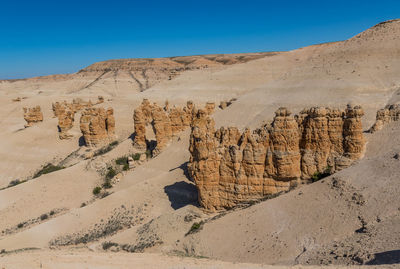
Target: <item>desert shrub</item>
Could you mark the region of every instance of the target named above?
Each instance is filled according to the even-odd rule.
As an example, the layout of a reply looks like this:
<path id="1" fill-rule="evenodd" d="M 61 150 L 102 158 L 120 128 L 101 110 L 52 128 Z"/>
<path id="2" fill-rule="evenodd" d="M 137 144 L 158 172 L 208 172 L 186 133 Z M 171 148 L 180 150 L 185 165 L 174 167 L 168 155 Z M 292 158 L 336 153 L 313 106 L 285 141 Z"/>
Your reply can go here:
<path id="1" fill-rule="evenodd" d="M 187 235 L 198 232 L 202 227 L 204 223 L 202 222 L 204 221 L 199 221 L 201 222 L 197 222 L 193 223 L 193 224 L 190 229 L 186 234 Z"/>
<path id="2" fill-rule="evenodd" d="M 124 156 L 125 157 L 121 157 L 115 160 L 115 163 L 119 165 L 124 165 L 128 163 L 128 157 Z"/>
<path id="3" fill-rule="evenodd" d="M 53 216 L 56 212 L 53 210 L 51 210 L 49 214 L 51 216 Z"/>
<path id="4" fill-rule="evenodd" d="M 98 186 L 93 189 L 93 193 L 94 195 L 98 195 L 101 191 L 101 187 Z"/>
<path id="5" fill-rule="evenodd" d="M 123 170 L 125 171 L 129 170 L 129 165 L 127 162 L 125 165 L 124 163 Z"/>
<path id="6" fill-rule="evenodd" d="M 114 141 L 112 142 L 106 146 L 99 149 L 94 153 L 94 156 L 97 156 L 102 155 L 110 151 L 116 146 L 120 143 L 118 141 Z"/>
<path id="7" fill-rule="evenodd" d="M 50 163 L 50 164 L 45 165 L 42 169 L 35 173 L 36 174 L 32 177 L 35 178 L 36 178 L 44 174 L 46 174 L 54 172 L 65 168 L 66 167 L 55 165 L 54 165 Z"/>
<path id="8" fill-rule="evenodd" d="M 17 179 L 10 181 L 8 187 L 12 187 L 20 184 L 26 182 L 26 180 L 22 180 Z"/>
<path id="9" fill-rule="evenodd" d="M 105 241 L 107 242 L 103 242 L 102 245 L 103 250 L 105 250 L 109 249 L 109 248 L 114 246 L 118 246 L 118 244 L 113 242 Z"/>
<path id="10" fill-rule="evenodd" d="M 17 226 L 17 228 L 22 228 L 24 225 L 24 223 L 19 223 Z"/>
<path id="11" fill-rule="evenodd" d="M 106 180 L 105 183 L 102 184 L 103 188 L 107 189 L 112 188 L 112 184 L 111 184 L 110 180 Z"/>
<path id="12" fill-rule="evenodd" d="M 84 202 L 83 202 L 80 207 L 81 207 L 81 208 L 86 206 L 87 204 Z"/>
<path id="13" fill-rule="evenodd" d="M 108 170 L 106 174 L 106 180 L 110 180 L 111 179 L 116 175 L 116 170 L 115 172 L 114 168 L 110 167 L 108 167 Z"/>
<path id="14" fill-rule="evenodd" d="M 132 155 L 133 160 L 137 161 L 138 160 L 140 159 L 141 154 L 140 153 L 136 153 Z"/>
<path id="15" fill-rule="evenodd" d="M 146 158 L 151 158 L 152 156 L 152 152 L 150 150 L 146 150 L 145 155 L 146 153 Z"/>
<path id="16" fill-rule="evenodd" d="M 316 171 L 311 177 L 312 182 L 315 182 L 321 180 L 321 179 L 326 177 L 332 174 L 332 167 L 328 166 L 329 167 L 325 168 L 323 172 Z"/>
<path id="17" fill-rule="evenodd" d="M 40 220 L 43 220 L 41 221 L 48 219 L 48 215 L 47 214 L 43 214 L 40 216 Z"/>

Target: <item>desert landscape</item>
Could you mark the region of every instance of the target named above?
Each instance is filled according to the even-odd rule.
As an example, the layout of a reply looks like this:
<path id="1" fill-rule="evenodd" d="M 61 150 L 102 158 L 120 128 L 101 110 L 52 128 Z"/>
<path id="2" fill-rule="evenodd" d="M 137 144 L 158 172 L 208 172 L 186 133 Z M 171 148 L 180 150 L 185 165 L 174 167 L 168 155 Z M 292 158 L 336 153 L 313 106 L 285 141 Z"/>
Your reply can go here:
<path id="1" fill-rule="evenodd" d="M 346 40 L 309 46 L 289 51 L 110 60 L 95 63 L 74 73 L 0 81 L 0 231 L 0 268 L 332 268 L 370 268 L 399 267 L 400 260 L 400 19 L 380 23 Z"/>

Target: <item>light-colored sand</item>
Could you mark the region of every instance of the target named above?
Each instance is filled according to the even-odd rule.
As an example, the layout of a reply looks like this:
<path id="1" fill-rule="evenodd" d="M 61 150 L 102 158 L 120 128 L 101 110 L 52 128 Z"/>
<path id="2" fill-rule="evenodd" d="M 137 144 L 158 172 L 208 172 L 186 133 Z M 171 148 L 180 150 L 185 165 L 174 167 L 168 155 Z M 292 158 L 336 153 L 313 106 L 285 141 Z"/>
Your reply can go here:
<path id="1" fill-rule="evenodd" d="M 48 261 L 47 266 L 80 266 L 87 255 L 91 267 L 110 265 L 122 269 L 128 263 L 168 268 L 175 265 L 180 266 L 180 258 L 122 253 L 103 252 L 102 242 L 109 241 L 122 245 L 136 246 L 147 243 L 146 252 L 169 253 L 175 250 L 230 261 L 238 261 L 287 264 L 314 262 L 320 257 L 318 251 L 329 253 L 334 247 L 331 242 L 344 242 L 348 245 L 366 239 L 354 238 L 354 231 L 360 228 L 360 217 L 371 226 L 371 231 L 384 231 L 379 243 L 367 249 L 374 253 L 400 249 L 395 241 L 385 240 L 391 231 L 398 226 L 398 163 L 392 156 L 398 148 L 399 127 L 395 124 L 387 130 L 368 137 L 368 149 L 366 157 L 356 165 L 334 176 L 346 183 L 344 189 L 332 187 L 332 179 L 307 186 L 273 200 L 264 202 L 244 210 L 232 212 L 214 221 L 207 222 L 201 232 L 185 237 L 193 222 L 212 218 L 197 207 L 195 187 L 185 175 L 186 163 L 189 159 L 188 146 L 189 131 L 184 132 L 158 156 L 124 175 L 120 182 L 113 187 L 110 195 L 102 199 L 94 199 L 92 189 L 104 180 L 94 167 L 104 165 L 116 158 L 134 151 L 129 138 L 133 132 L 132 111 L 145 97 L 162 104 L 167 98 L 171 104 L 183 104 L 190 99 L 200 106 L 209 101 L 229 100 L 234 97 L 238 100 L 224 110 L 217 109 L 214 115 L 217 125 L 258 126 L 262 121 L 272 119 L 274 111 L 280 106 L 286 106 L 294 112 L 311 105 L 333 105 L 343 107 L 349 102 L 362 105 L 365 110 L 364 129 L 368 129 L 374 120 L 376 110 L 389 102 L 397 102 L 400 89 L 400 20 L 374 27 L 346 41 L 312 46 L 282 53 L 264 55 L 255 60 L 229 65 L 214 64 L 211 68 L 186 71 L 170 80 L 149 70 L 146 77 L 133 76 L 125 69 L 107 72 L 95 69 L 109 63 L 113 69 L 117 64 L 130 66 L 128 62 L 99 63 L 80 73 L 15 81 L 0 81 L 0 187 L 5 187 L 14 179 L 23 179 L 37 171 L 44 164 L 61 160 L 79 149 L 79 114 L 71 133 L 76 134 L 71 141 L 59 141 L 57 130 L 57 119 L 52 117 L 51 102 L 79 98 L 96 100 L 98 95 L 104 95 L 106 102 L 98 106 L 113 107 L 116 120 L 116 134 L 121 144 L 113 150 L 94 160 L 72 159 L 73 166 L 0 191 L 0 230 L 12 229 L 12 233 L 0 234 L 0 248 L 7 251 L 25 248 L 42 248 L 39 252 L 26 252 L 2 257 L 16 268 L 38 261 L 37 255 Z M 68 238 L 79 239 L 103 227 L 111 217 L 125 215 L 135 218 L 129 225 L 88 242 L 86 246 L 95 252 L 76 250 L 71 255 L 64 249 L 60 252 L 48 252 L 49 243 L 64 241 Z M 22 106 L 41 105 L 45 121 L 27 129 L 23 128 Z M 29 227 L 17 228 L 19 223 L 37 219 L 54 209 L 62 209 L 61 213 L 49 219 L 34 221 Z M 178 58 L 185 65 L 202 65 L 215 63 L 215 59 L 199 58 L 190 61 Z M 190 266 L 220 266 L 221 262 L 207 261 L 204 265 L 198 259 L 189 261 Z M 363 196 L 366 205 L 360 206 L 353 202 L 353 193 Z M 154 86 L 142 92 L 139 86 L 147 82 Z M 11 102 L 15 97 L 28 97 L 20 102 Z M 117 257 L 121 262 L 110 262 L 111 257 Z M 391 228 L 383 229 L 379 223 L 387 224 Z M 351 263 L 344 258 L 343 263 Z"/>

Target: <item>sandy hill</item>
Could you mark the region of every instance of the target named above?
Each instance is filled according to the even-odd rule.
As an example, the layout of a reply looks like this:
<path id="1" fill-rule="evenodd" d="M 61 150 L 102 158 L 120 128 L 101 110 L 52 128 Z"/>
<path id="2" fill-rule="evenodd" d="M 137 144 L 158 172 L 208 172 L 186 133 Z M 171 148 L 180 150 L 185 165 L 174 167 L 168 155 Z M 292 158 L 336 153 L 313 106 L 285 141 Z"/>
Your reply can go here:
<path id="1" fill-rule="evenodd" d="M 162 104 L 167 98 L 171 105 L 180 105 L 190 100 L 201 107 L 207 101 L 217 102 L 237 98 L 235 102 L 225 110 L 217 109 L 213 116 L 218 126 L 253 127 L 273 118 L 273 111 L 284 105 L 294 112 L 313 105 L 326 105 L 343 107 L 349 102 L 362 105 L 366 113 L 363 124 L 366 131 L 372 125 L 377 110 L 389 103 L 397 103 L 400 83 L 400 19 L 379 24 L 345 41 L 316 45 L 286 52 L 176 57 L 153 59 L 122 59 L 96 63 L 73 74 L 51 76 L 0 82 L 0 170 L 0 231 L 0 250 L 4 248 L 6 261 L 16 264 L 16 257 L 24 257 L 18 262 L 29 264 L 35 255 L 40 255 L 45 260 L 55 253 L 49 248 L 60 248 L 57 258 L 73 265 L 74 259 L 63 256 L 65 251 L 78 246 L 78 254 L 90 251 L 100 256 L 105 252 L 121 259 L 121 268 L 130 258 L 124 252 L 154 252 L 178 256 L 203 256 L 224 261 L 290 265 L 297 264 L 380 264 L 398 263 L 399 238 L 398 160 L 394 157 L 399 151 L 399 126 L 396 122 L 381 131 L 367 136 L 367 152 L 365 157 L 353 166 L 319 182 L 305 186 L 281 196 L 244 209 L 230 211 L 225 214 L 210 214 L 198 208 L 196 187 L 187 177 L 186 165 L 189 158 L 189 130 L 184 132 L 156 157 L 125 173 L 104 198 L 95 197 L 91 191 L 105 179 L 98 171 L 119 157 L 138 152 L 132 146 L 133 121 L 132 113 L 144 97 Z M 71 132 L 75 136 L 70 140 L 58 140 L 57 119 L 52 117 L 51 102 L 80 98 L 96 100 L 98 95 L 104 96 L 105 102 L 96 107 L 114 107 L 118 146 L 104 154 L 88 159 L 81 158 L 87 149 L 80 145 L 79 112 Z M 66 168 L 9 188 L 10 181 L 23 180 L 31 176 L 47 163 L 62 162 Z M 44 115 L 44 121 L 25 129 L 22 108 L 40 105 Z M 199 232 L 187 235 L 194 222 L 205 222 Z M 40 250 L 23 253 L 8 253 L 12 251 L 33 248 Z M 228 268 L 230 264 L 221 262 L 218 266 Z M 168 257 L 168 264 L 173 264 L 175 258 Z M 12 102 L 16 97 L 22 97 L 20 102 Z M 76 265 L 82 261 L 77 253 Z M 196 260 L 187 260 L 191 264 L 196 265 Z M 142 259 L 152 259 L 150 253 Z"/>

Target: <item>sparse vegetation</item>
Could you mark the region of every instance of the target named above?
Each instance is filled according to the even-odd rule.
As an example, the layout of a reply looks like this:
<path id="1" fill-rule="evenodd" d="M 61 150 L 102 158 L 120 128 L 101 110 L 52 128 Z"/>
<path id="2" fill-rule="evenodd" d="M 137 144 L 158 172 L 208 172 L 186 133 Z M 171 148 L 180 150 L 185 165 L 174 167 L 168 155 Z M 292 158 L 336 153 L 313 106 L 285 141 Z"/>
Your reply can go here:
<path id="1" fill-rule="evenodd" d="M 118 246 L 118 244 L 113 242 L 107 241 L 105 242 L 103 242 L 102 245 L 103 250 L 106 250 L 114 246 Z"/>
<path id="2" fill-rule="evenodd" d="M 17 179 L 10 181 L 8 187 L 12 187 L 20 184 L 26 182 L 26 180 L 22 180 Z"/>
<path id="3" fill-rule="evenodd" d="M 121 157 L 115 160 L 115 163 L 118 165 L 124 165 L 128 163 L 128 157 L 124 156 L 122 157 Z"/>
<path id="4" fill-rule="evenodd" d="M 146 153 L 146 158 L 148 159 L 152 157 L 152 152 L 150 150 L 146 150 L 145 155 Z"/>
<path id="5" fill-rule="evenodd" d="M 93 189 L 93 193 L 94 195 L 98 195 L 101 191 L 102 188 L 98 186 Z"/>
<path id="6" fill-rule="evenodd" d="M 108 167 L 106 175 L 106 180 L 109 180 L 113 178 L 116 174 L 116 172 L 113 167 Z"/>
<path id="7" fill-rule="evenodd" d="M 50 162 L 49 164 L 45 165 L 42 169 L 35 173 L 36 174 L 32 177 L 35 178 L 42 176 L 40 175 L 51 173 L 65 168 L 66 167 L 51 164 Z"/>
<path id="8" fill-rule="evenodd" d="M 48 217 L 48 214 L 43 214 L 40 216 L 40 220 L 43 220 L 41 221 L 48 219 L 49 215 Z"/>
<path id="9" fill-rule="evenodd" d="M 125 165 L 124 163 L 123 170 L 125 171 L 129 170 L 129 165 L 127 162 Z"/>
<path id="10" fill-rule="evenodd" d="M 97 156 L 102 155 L 110 151 L 118 145 L 119 143 L 118 141 L 114 141 L 112 142 L 106 146 L 101 148 L 96 151 L 95 151 L 93 156 Z"/>
<path id="11" fill-rule="evenodd" d="M 134 153 L 136 154 L 132 154 L 132 156 L 133 160 L 138 161 L 140 158 L 141 154 L 139 153 Z"/>
<path id="12" fill-rule="evenodd" d="M 103 182 L 103 186 L 102 184 L 103 188 L 107 189 L 112 188 L 112 184 L 111 184 L 110 180 L 106 180 L 104 184 Z"/>
<path id="13" fill-rule="evenodd" d="M 198 222 L 193 223 L 190 229 L 186 234 L 187 235 L 195 233 L 202 229 L 204 222 L 202 221 Z"/>
<path id="14" fill-rule="evenodd" d="M 332 167 L 328 166 L 329 167 L 325 168 L 323 172 L 316 171 L 312 176 L 311 178 L 312 182 L 315 182 L 321 180 L 321 179 L 326 177 L 332 174 Z"/>
<path id="15" fill-rule="evenodd" d="M 24 223 L 20 223 L 17 225 L 17 229 L 18 227 L 19 229 L 23 227 L 24 225 Z"/>

